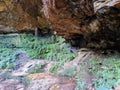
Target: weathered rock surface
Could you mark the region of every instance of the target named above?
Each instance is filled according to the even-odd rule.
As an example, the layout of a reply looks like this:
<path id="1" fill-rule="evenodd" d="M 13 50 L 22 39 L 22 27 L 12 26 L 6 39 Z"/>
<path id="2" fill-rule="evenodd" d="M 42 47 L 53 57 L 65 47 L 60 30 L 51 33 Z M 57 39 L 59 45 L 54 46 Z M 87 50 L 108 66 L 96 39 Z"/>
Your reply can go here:
<path id="1" fill-rule="evenodd" d="M 34 30 L 37 26 L 38 27 L 40 31 L 46 31 L 46 29 L 52 28 L 55 33 L 56 34 L 61 35 L 68 40 L 74 45 L 79 45 L 83 46 L 100 48 L 101 47 L 103 48 L 117 46 L 115 47 L 120 47 L 120 0 L 93 0 L 95 1 L 89 0 L 1 0 L 0 3 L 0 33 L 3 32 L 7 33 L 12 32 L 21 32 L 25 30 L 29 30 L 27 31 L 30 32 L 30 30 Z M 47 22 L 49 21 L 50 23 Z"/>
<path id="2" fill-rule="evenodd" d="M 1 81 L 0 84 L 0 90 L 25 90 L 25 86 L 23 85 L 24 84 L 19 81 L 14 79 L 8 79 L 4 81 Z"/>
<path id="3" fill-rule="evenodd" d="M 97 43 L 101 45 L 101 47 L 109 47 L 107 48 L 114 46 L 115 46 L 120 49 L 119 47 L 120 45 L 120 0 L 104 0 L 102 1 L 98 0 L 94 3 L 96 13 L 95 11 L 95 13 L 99 22 L 100 22 L 100 26 L 99 31 L 91 35 L 92 38 L 92 36 L 94 37 L 90 40 L 101 42 L 99 43 Z"/>
<path id="4" fill-rule="evenodd" d="M 94 86 L 94 81 L 96 78 L 95 74 L 91 73 L 91 68 L 93 67 L 92 63 L 96 62 L 97 59 L 93 59 L 89 57 L 94 57 L 97 55 L 97 58 L 100 56 L 102 61 L 104 56 L 101 57 L 100 55 L 94 53 L 97 53 L 89 50 L 90 49 L 86 49 L 82 48 L 84 49 L 80 49 L 78 56 L 76 58 L 69 62 L 65 62 L 63 66 L 59 68 L 55 75 L 55 72 L 54 74 L 50 72 L 50 67 L 51 67 L 55 64 L 52 64 L 57 62 L 45 60 L 41 59 L 27 60 L 27 62 L 25 61 L 21 67 L 17 70 L 0 70 L 0 90 L 83 90 L 81 89 L 85 90 L 82 87 L 86 88 L 86 90 L 96 90 Z M 36 72 L 32 73 L 34 74 L 28 73 L 29 69 L 34 68 L 38 64 L 40 63 L 44 63 L 42 67 L 41 67 L 39 71 L 42 69 L 45 71 L 37 73 Z M 119 90 L 120 88 L 119 81 L 114 84 L 117 84 L 114 90 Z M 101 68 L 103 70 L 107 67 L 101 64 L 97 66 L 97 68 Z M 74 76 L 70 77 L 70 73 L 71 74 L 73 73 Z M 66 73 L 62 74 L 59 73 L 63 73 L 64 70 L 65 72 Z M 73 68 L 76 67 L 76 70 L 71 68 Z M 98 53 L 104 53 L 102 52 L 104 51 L 100 52 Z M 99 62 L 102 63 L 104 62 Z M 80 82 L 82 81 L 83 83 Z M 74 73 L 75 71 L 75 75 Z M 84 83 L 85 81 L 85 85 Z M 92 60 L 89 60 L 90 59 Z M 50 64 L 52 65 L 49 65 Z M 84 86 L 81 86 L 82 85 Z"/>
<path id="5" fill-rule="evenodd" d="M 90 17 L 94 16 L 94 12 L 92 0 L 74 0 L 76 1 L 72 0 L 43 0 L 44 12 L 46 17 L 51 23 L 52 28 L 56 31 L 56 33 L 65 37 L 66 38 L 71 38 L 71 36 L 73 36 L 77 34 L 82 34 L 86 32 L 86 33 L 90 31 L 87 30 L 89 30 L 87 26 L 89 26 L 89 25 L 88 21 L 89 22 L 91 21 L 89 17 Z M 86 18 L 86 22 L 85 20 Z"/>
<path id="6" fill-rule="evenodd" d="M 74 79 L 70 78 L 62 77 L 58 77 L 54 75 L 50 74 L 42 73 L 38 73 L 40 74 L 32 74 L 27 77 L 31 79 L 30 85 L 28 86 L 27 90 L 75 90 L 75 88 L 76 84 Z"/>
<path id="7" fill-rule="evenodd" d="M 25 61 L 24 59 L 24 63 L 19 62 L 19 65 L 20 67 L 12 72 L 12 75 L 15 76 L 25 76 L 29 74 L 30 72 L 31 74 L 30 70 L 34 68 L 36 67 L 34 66 L 40 65 L 40 67 L 38 71 L 41 72 L 49 72 L 51 67 L 54 63 L 55 62 L 51 62 L 47 60 L 41 60 L 43 59 L 39 60 L 35 59 L 34 60 L 30 60 L 25 62 Z M 34 72 L 35 74 L 35 71 Z"/>
<path id="8" fill-rule="evenodd" d="M 116 86 L 115 90 L 120 90 L 120 85 L 116 85 Z"/>
<path id="9" fill-rule="evenodd" d="M 0 3 L 0 33 L 3 32 L 7 33 L 12 32 L 19 32 L 19 31 L 21 32 L 25 30 L 33 30 L 37 27 L 44 29 L 48 28 L 48 24 L 46 19 L 44 17 L 42 9 L 42 5 L 41 0 L 1 0 Z"/>
<path id="10" fill-rule="evenodd" d="M 46 18 L 50 21 L 52 28 L 57 34 L 61 35 L 67 39 L 72 41 L 72 40 L 77 42 L 72 42 L 73 44 L 77 44 L 79 45 L 82 41 L 86 41 L 84 44 L 84 46 L 93 47 L 97 47 L 97 48 L 101 47 L 103 48 L 107 47 L 111 47 L 115 45 L 118 46 L 120 45 L 120 0 L 94 0 L 94 4 L 92 1 L 93 0 L 42 0 L 44 4 L 44 11 Z M 91 42 L 93 43 L 90 43 Z"/>

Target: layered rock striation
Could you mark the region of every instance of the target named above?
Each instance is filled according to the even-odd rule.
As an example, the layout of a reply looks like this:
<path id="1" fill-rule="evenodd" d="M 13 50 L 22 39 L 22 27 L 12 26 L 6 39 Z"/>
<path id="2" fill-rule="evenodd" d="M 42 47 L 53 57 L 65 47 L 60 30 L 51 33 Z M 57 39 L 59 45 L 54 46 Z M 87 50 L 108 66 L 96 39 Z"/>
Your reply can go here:
<path id="1" fill-rule="evenodd" d="M 0 33 L 20 32 L 25 31 L 31 32 L 30 31 L 36 29 L 34 28 L 39 28 L 39 30 L 44 32 L 45 31 L 49 29 L 51 29 L 55 34 L 63 36 L 66 40 L 70 41 L 73 45 L 78 45 L 90 47 L 97 47 L 97 48 L 101 47 L 105 48 L 106 47 L 111 47 L 115 46 L 119 47 L 120 45 L 120 0 L 0 0 Z"/>
<path id="2" fill-rule="evenodd" d="M 0 33 L 5 32 L 5 33 L 16 32 L 28 31 L 33 30 L 37 27 L 43 30 L 49 28 L 49 25 L 43 14 L 42 5 L 42 4 L 41 0 L 0 0 Z"/>
<path id="3" fill-rule="evenodd" d="M 80 45 L 90 47 L 95 47 L 99 48 L 101 47 L 105 48 L 108 47 L 119 46 L 120 44 L 120 0 L 94 0 L 94 2 L 91 0 L 42 0 L 44 5 L 44 12 L 46 17 L 49 21 L 53 30 L 59 35 L 61 35 L 68 40 L 70 40 L 73 45 Z M 83 42 L 84 40 L 84 44 Z"/>

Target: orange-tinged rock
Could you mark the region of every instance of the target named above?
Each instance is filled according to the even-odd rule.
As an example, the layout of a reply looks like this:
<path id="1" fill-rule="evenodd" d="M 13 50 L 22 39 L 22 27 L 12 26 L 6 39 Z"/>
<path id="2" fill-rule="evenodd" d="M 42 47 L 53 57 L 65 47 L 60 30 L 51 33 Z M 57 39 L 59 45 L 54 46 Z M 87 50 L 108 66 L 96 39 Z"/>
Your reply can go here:
<path id="1" fill-rule="evenodd" d="M 50 0 L 42 0 L 43 2 L 44 9 L 44 13 L 46 17 L 51 24 L 51 27 L 56 33 L 57 34 L 62 36 L 76 46 L 88 47 L 97 48 L 106 48 L 119 47 L 120 43 L 120 10 L 119 6 L 120 0 L 94 0 L 94 2 L 91 0 Z M 60 3 L 59 5 L 57 4 Z"/>
<path id="2" fill-rule="evenodd" d="M 51 86 L 49 90 L 62 90 L 59 84 L 55 84 Z"/>
<path id="3" fill-rule="evenodd" d="M 90 17 L 94 16 L 94 10 L 92 0 L 78 0 L 74 1 L 68 0 L 42 0 L 44 5 L 43 4 L 44 8 L 44 13 L 47 19 L 50 21 L 52 29 L 57 33 L 55 34 L 61 35 L 67 39 L 69 39 L 73 36 L 77 34 L 79 35 L 80 34 L 86 33 L 88 32 L 88 28 L 90 27 L 88 22 L 91 21 L 90 19 L 85 21 L 83 20 L 87 18 L 87 17 L 91 18 Z"/>
<path id="4" fill-rule="evenodd" d="M 53 74 L 43 73 L 37 73 L 39 74 L 34 74 L 28 75 L 28 78 L 32 79 L 31 80 L 30 84 L 27 89 L 28 90 L 75 90 L 76 83 L 75 79 L 66 77 L 57 76 Z"/>
<path id="5" fill-rule="evenodd" d="M 46 30 L 44 29 L 49 28 L 49 25 L 47 21 L 44 16 L 42 8 L 42 4 L 41 0 L 37 1 L 39 0 L 19 0 L 21 1 L 17 0 L 3 0 L 1 1 L 0 2 L 0 25 L 6 26 L 8 27 L 12 27 L 13 29 L 12 33 L 13 32 L 20 32 L 26 30 L 33 30 L 37 27 L 38 27 L 43 30 Z M 3 29 L 2 31 L 0 29 L 0 32 L 1 34 L 2 32 L 3 31 L 6 32 L 6 30 L 4 30 L 4 28 L 0 28 L 1 29 Z M 8 33 L 10 32 L 12 31 L 8 31 Z"/>
<path id="6" fill-rule="evenodd" d="M 0 12 L 7 10 L 7 8 L 4 3 L 5 2 L 1 2 L 0 5 Z"/>
<path id="7" fill-rule="evenodd" d="M 49 74 L 45 73 L 34 73 L 36 74 L 31 74 L 27 76 L 29 78 L 33 80 L 36 79 L 43 79 L 47 78 L 51 78 L 53 77 Z"/>

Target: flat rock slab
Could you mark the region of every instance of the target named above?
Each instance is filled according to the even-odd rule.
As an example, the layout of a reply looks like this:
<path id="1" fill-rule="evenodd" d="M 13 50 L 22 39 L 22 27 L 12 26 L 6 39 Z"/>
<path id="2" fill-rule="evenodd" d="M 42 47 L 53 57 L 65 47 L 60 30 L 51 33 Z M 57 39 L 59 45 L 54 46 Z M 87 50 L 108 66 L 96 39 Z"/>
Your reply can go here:
<path id="1" fill-rule="evenodd" d="M 52 74 L 44 73 L 40 73 L 36 74 L 32 74 L 27 76 L 30 80 L 31 79 L 30 85 L 28 86 L 27 90 L 75 90 L 76 82 L 75 84 L 75 79 L 66 77 L 59 77 Z"/>
<path id="2" fill-rule="evenodd" d="M 50 69 L 54 63 L 54 62 L 46 60 L 40 59 L 36 59 L 32 60 L 28 60 L 28 61 L 23 63 L 23 65 L 20 65 L 22 66 L 18 69 L 13 71 L 12 74 L 14 76 L 24 76 L 29 75 L 30 72 L 29 71 L 36 66 L 40 64 L 41 66 L 40 71 L 43 72 L 49 72 Z"/>
<path id="3" fill-rule="evenodd" d="M 25 90 L 25 87 L 20 81 L 12 79 L 8 79 L 4 81 L 1 81 L 0 84 L 0 90 Z"/>

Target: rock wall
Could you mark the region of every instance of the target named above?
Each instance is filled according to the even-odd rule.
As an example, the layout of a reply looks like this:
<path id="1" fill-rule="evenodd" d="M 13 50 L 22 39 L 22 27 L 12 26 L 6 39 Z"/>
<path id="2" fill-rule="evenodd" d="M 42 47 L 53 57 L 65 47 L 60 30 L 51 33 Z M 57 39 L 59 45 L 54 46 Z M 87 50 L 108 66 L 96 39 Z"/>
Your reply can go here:
<path id="1" fill-rule="evenodd" d="M 90 35 L 91 39 L 89 42 L 91 41 L 95 42 L 93 46 L 95 46 L 95 45 L 99 47 L 106 48 L 106 47 L 109 48 L 113 47 L 117 49 L 120 49 L 119 47 L 120 45 L 120 0 L 96 0 L 96 2 L 94 2 L 94 6 L 95 12 L 97 19 L 100 23 L 100 26 L 99 31 L 93 34 L 93 33 Z"/>
<path id="2" fill-rule="evenodd" d="M 52 29 L 55 30 L 56 33 L 60 35 L 61 35 L 67 39 L 71 39 L 71 36 L 73 36 L 77 34 L 82 34 L 86 32 L 87 33 L 89 29 L 88 30 L 89 26 L 89 22 L 93 19 L 94 13 L 94 9 L 93 5 L 92 0 L 43 0 L 44 11 L 46 18 L 50 21 Z"/>
<path id="3" fill-rule="evenodd" d="M 0 32 L 17 32 L 21 31 L 19 32 L 26 30 L 32 30 L 36 28 L 37 27 L 41 28 L 39 29 L 44 29 L 48 28 L 49 25 L 43 14 L 42 5 L 42 4 L 41 0 L 0 0 Z"/>
<path id="4" fill-rule="evenodd" d="M 43 32 L 51 28 L 54 33 L 63 36 L 66 40 L 70 41 L 73 45 L 79 45 L 91 47 L 101 47 L 116 46 L 120 46 L 120 0 L 0 0 L 0 33 L 20 32 L 28 30 L 28 32 L 35 29 L 36 27 Z"/>
<path id="5" fill-rule="evenodd" d="M 51 24 L 52 28 L 55 32 L 57 34 L 61 35 L 65 38 L 69 40 L 70 40 L 73 45 L 80 45 L 90 47 L 95 47 L 100 48 L 100 47 L 104 48 L 108 47 L 119 46 L 120 44 L 120 0 L 94 0 L 94 2 L 91 0 L 42 0 L 44 5 L 44 12 L 46 17 L 49 21 Z"/>

